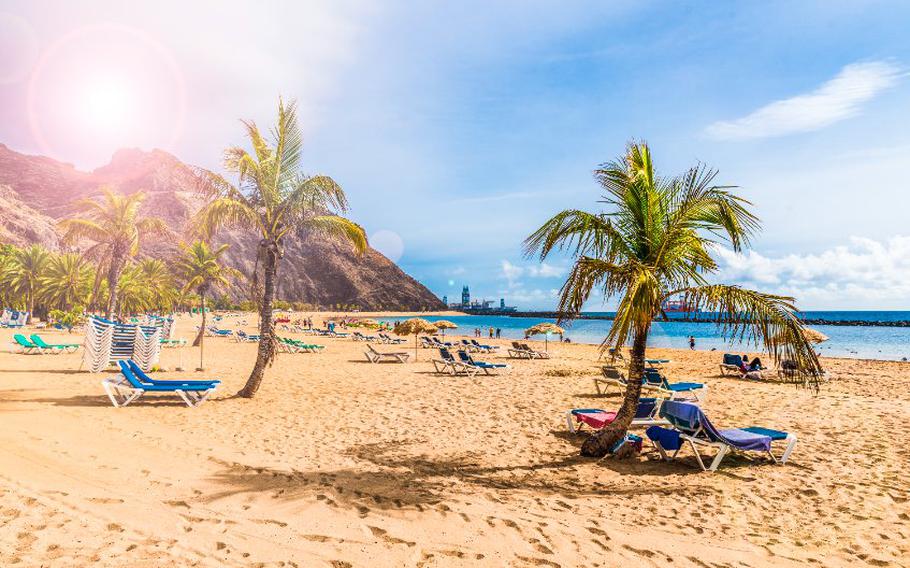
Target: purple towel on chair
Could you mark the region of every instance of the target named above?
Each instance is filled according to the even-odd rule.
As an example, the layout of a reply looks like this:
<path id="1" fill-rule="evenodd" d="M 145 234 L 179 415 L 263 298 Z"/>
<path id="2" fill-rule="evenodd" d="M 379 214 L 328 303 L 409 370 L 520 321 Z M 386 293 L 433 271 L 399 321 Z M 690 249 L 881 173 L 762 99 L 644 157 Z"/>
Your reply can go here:
<path id="1" fill-rule="evenodd" d="M 725 443 L 737 449 L 756 451 L 770 451 L 771 437 L 739 429 L 717 430 L 710 422 L 707 417 L 697 405 L 689 403 L 674 401 L 667 401 L 662 405 L 661 414 L 671 422 L 676 429 L 693 436 L 701 428 L 699 436 L 711 441 Z"/>

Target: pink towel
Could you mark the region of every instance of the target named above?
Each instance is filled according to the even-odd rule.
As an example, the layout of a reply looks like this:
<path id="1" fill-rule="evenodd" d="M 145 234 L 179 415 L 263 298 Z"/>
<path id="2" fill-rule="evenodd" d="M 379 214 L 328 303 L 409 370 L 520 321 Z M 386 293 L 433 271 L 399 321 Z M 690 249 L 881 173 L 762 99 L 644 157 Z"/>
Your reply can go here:
<path id="1" fill-rule="evenodd" d="M 583 422 L 594 429 L 600 429 L 612 422 L 616 419 L 617 413 L 615 412 L 599 411 L 574 411 L 573 413 L 578 422 Z"/>

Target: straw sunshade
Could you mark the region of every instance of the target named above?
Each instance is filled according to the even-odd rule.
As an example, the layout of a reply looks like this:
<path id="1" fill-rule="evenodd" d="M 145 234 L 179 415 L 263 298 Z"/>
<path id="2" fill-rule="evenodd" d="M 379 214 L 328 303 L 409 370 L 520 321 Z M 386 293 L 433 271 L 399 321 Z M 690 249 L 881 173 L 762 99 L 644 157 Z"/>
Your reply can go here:
<path id="1" fill-rule="evenodd" d="M 414 335 L 415 339 L 415 362 L 418 356 L 417 338 L 420 333 L 433 333 L 438 329 L 435 324 L 421 318 L 411 318 L 395 325 L 393 332 L 398 335 Z"/>
<path id="2" fill-rule="evenodd" d="M 438 320 L 440 321 L 433 322 L 437 328 L 443 332 L 443 337 L 445 334 L 445 329 L 456 329 L 459 327 L 454 323 L 447 320 Z"/>
<path id="3" fill-rule="evenodd" d="M 813 343 L 820 343 L 828 340 L 829 338 L 824 334 L 814 329 L 805 327 L 802 330 L 803 335 L 806 340 Z"/>
<path id="4" fill-rule="evenodd" d="M 361 319 L 354 322 L 358 325 L 366 327 L 378 327 L 380 324 L 376 320 L 368 318 L 364 318 L 366 319 Z"/>
<path id="5" fill-rule="evenodd" d="M 556 324 L 549 322 L 543 322 L 525 330 L 526 335 L 532 335 L 545 334 L 545 350 L 548 350 L 548 337 L 550 333 L 562 335 L 565 333 L 565 330 Z"/>

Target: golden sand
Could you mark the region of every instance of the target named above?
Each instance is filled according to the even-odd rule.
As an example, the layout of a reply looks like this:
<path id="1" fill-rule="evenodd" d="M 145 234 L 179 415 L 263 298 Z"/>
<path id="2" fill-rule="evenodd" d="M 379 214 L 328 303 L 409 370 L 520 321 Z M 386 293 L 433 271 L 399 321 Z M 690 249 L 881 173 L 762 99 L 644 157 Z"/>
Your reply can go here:
<path id="1" fill-rule="evenodd" d="M 750 382 L 718 376 L 719 353 L 657 350 L 652 354 L 674 360 L 667 370 L 671 380 L 704 380 L 710 388 L 703 407 L 718 427 L 761 425 L 797 432 L 800 443 L 784 467 L 742 457 L 728 457 L 716 474 L 700 472 L 687 449 L 679 462 L 664 463 L 651 451 L 631 460 L 594 460 L 577 457 L 583 435 L 568 435 L 563 414 L 572 407 L 617 408 L 619 396 L 594 397 L 595 346 L 550 344 L 551 361 L 512 360 L 509 375 L 471 378 L 434 375 L 430 350 L 420 350 L 416 364 L 367 364 L 363 344 L 345 339 L 312 339 L 327 346 L 322 354 L 280 354 L 255 400 L 232 398 L 254 363 L 256 345 L 206 338 L 207 376 L 225 381 L 215 398 L 196 409 L 186 408 L 176 396 L 148 395 L 128 408 L 112 408 L 98 383 L 104 376 L 78 371 L 82 354 L 33 356 L 0 353 L 0 566 L 130 565 L 135 566 L 580 566 L 832 566 L 845 565 L 906 566 L 910 560 L 910 363 L 825 359 L 833 380 L 818 394 L 783 384 Z M 162 365 L 196 368 L 198 349 L 163 350 Z M 76 336 L 47 332 L 48 341 L 70 342 Z M 177 334 L 189 338 L 192 322 L 183 319 Z M 195 374 L 167 372 L 161 378 L 187 377 Z"/>

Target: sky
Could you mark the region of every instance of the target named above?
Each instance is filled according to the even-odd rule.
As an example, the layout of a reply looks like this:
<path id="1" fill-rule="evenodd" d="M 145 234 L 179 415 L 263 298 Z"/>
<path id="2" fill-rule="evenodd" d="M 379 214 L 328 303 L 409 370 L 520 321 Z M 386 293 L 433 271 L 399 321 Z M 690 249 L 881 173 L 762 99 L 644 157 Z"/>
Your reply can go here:
<path id="1" fill-rule="evenodd" d="M 590 172 L 599 164 L 619 157 L 630 139 L 649 142 L 660 174 L 675 175 L 700 161 L 719 170 L 718 182 L 737 186 L 763 221 L 763 231 L 742 255 L 720 248 L 718 280 L 795 296 L 802 309 L 910 309 L 910 76 L 910 3 L 899 1 L 834 2 L 538 1 L 463 2 L 397 1 L 161 1 L 150 2 L 6 0 L 0 3 L 0 141 L 18 151 L 52 156 L 87 170 L 102 166 L 118 147 L 161 148 L 190 163 L 219 170 L 224 148 L 244 142 L 240 119 L 252 119 L 264 127 L 273 121 L 278 96 L 297 100 L 305 139 L 305 171 L 330 175 L 344 187 L 352 204 L 350 216 L 366 228 L 372 244 L 438 295 L 459 299 L 462 285 L 469 285 L 473 295 L 529 309 L 552 309 L 572 259 L 556 256 L 542 263 L 522 257 L 521 241 L 552 215 L 567 207 L 599 212 L 601 193 Z M 601 297 L 593 297 L 585 309 L 610 309 Z"/>

